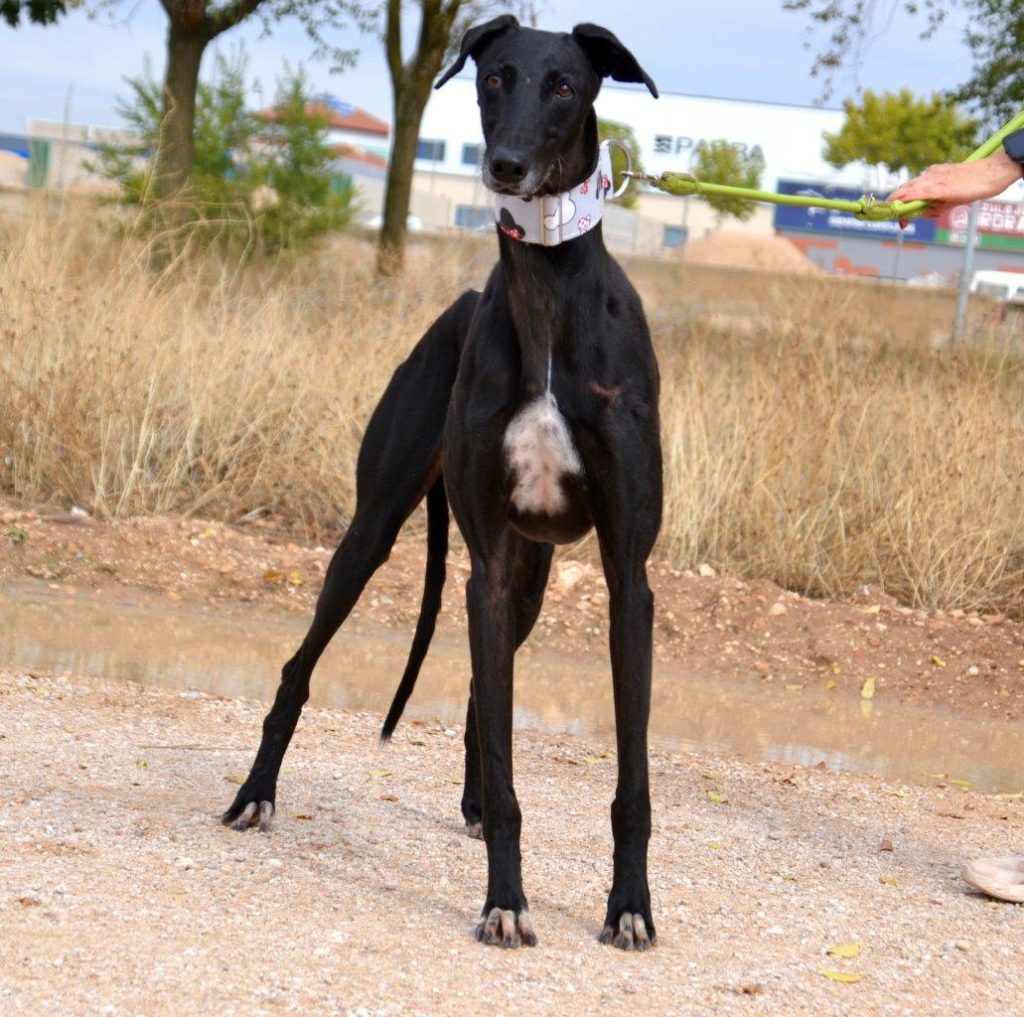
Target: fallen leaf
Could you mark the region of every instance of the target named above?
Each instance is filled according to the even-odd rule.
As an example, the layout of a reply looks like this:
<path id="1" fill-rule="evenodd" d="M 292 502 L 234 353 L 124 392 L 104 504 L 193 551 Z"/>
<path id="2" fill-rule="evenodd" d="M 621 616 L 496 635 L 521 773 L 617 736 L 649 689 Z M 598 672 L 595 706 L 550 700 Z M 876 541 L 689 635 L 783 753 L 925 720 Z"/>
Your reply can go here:
<path id="1" fill-rule="evenodd" d="M 387 794 L 380 796 L 380 801 L 394 802 L 398 802 L 398 797 L 392 794 Z"/>
<path id="2" fill-rule="evenodd" d="M 289 585 L 296 587 L 303 585 L 304 581 L 301 575 L 298 571 L 292 571 L 288 577 L 288 581 Z"/>
<path id="3" fill-rule="evenodd" d="M 874 677 L 868 677 L 865 681 L 862 687 L 861 694 L 862 699 L 867 700 L 872 700 L 875 694 L 876 681 Z"/>
<path id="4" fill-rule="evenodd" d="M 752 996 L 761 994 L 765 991 L 763 985 L 759 983 L 748 983 L 740 985 L 735 991 L 739 995 Z"/>
<path id="5" fill-rule="evenodd" d="M 729 799 L 725 794 L 712 790 L 707 790 L 706 794 L 709 802 L 716 805 L 725 805 L 729 804 Z"/>
<path id="6" fill-rule="evenodd" d="M 284 579 L 284 574 L 275 570 L 267 570 L 263 576 L 263 581 L 268 584 L 280 584 Z"/>
<path id="7" fill-rule="evenodd" d="M 369 772 L 371 776 L 377 778 L 382 778 L 387 777 L 392 775 L 392 771 L 385 769 L 373 769 Z"/>
<path id="8" fill-rule="evenodd" d="M 584 756 L 583 761 L 588 765 L 598 765 L 608 761 L 614 759 L 614 755 L 610 753 L 606 752 L 596 756 Z"/>
<path id="9" fill-rule="evenodd" d="M 829 979 L 836 982 L 848 984 L 858 983 L 862 980 L 862 976 L 857 974 L 822 968 L 820 974 Z"/>
<path id="10" fill-rule="evenodd" d="M 860 944 L 856 943 L 848 943 L 831 947 L 827 949 L 827 955 L 843 958 L 857 958 L 860 954 Z"/>
<path id="11" fill-rule="evenodd" d="M 830 667 L 831 672 L 834 674 L 840 674 L 840 668 L 839 663 L 833 662 Z"/>
<path id="12" fill-rule="evenodd" d="M 244 784 L 245 779 L 245 775 L 228 775 L 224 777 L 225 781 L 233 784 L 240 785 Z"/>
<path id="13" fill-rule="evenodd" d="M 786 691 L 791 692 L 798 692 L 803 691 L 805 685 L 801 684 L 787 684 L 785 687 Z"/>
<path id="14" fill-rule="evenodd" d="M 701 775 L 704 779 L 713 781 L 717 781 L 721 779 L 722 775 L 717 772 L 713 771 L 711 772 L 706 772 Z"/>
<path id="15" fill-rule="evenodd" d="M 933 655 L 931 659 L 932 664 L 937 667 L 942 667 L 946 666 L 946 661 L 938 655 Z"/>
<path id="16" fill-rule="evenodd" d="M 710 850 L 720 851 L 725 849 L 725 844 L 718 842 L 711 842 L 707 845 Z"/>
<path id="17" fill-rule="evenodd" d="M 896 878 L 892 877 L 880 877 L 880 882 L 884 885 L 891 886 L 893 887 L 898 886 L 898 882 Z"/>
<path id="18" fill-rule="evenodd" d="M 1024 799 L 1024 791 L 1020 792 L 1014 793 L 1000 793 L 988 796 L 990 799 L 1000 801 L 1014 801 Z"/>
<path id="19" fill-rule="evenodd" d="M 825 684 L 825 690 L 832 691 L 838 687 L 838 682 L 834 679 L 829 679 Z"/>
<path id="20" fill-rule="evenodd" d="M 953 778 L 952 777 L 948 778 L 948 783 L 949 783 L 963 790 L 968 790 L 971 786 L 970 781 L 963 779 Z"/>
<path id="21" fill-rule="evenodd" d="M 893 797 L 901 798 L 905 798 L 910 795 L 910 791 L 904 788 L 899 790 L 891 789 L 889 790 L 888 794 Z"/>

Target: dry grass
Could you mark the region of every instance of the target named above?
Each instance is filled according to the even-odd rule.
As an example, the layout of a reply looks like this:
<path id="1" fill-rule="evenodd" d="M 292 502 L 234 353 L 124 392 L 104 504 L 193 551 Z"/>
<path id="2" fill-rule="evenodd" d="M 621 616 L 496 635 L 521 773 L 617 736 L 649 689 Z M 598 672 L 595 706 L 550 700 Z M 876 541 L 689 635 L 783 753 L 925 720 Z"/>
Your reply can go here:
<path id="1" fill-rule="evenodd" d="M 807 279 L 639 262 L 630 267 L 648 306 L 661 354 L 667 499 L 661 551 L 682 564 L 707 561 L 747 576 L 766 576 L 798 590 L 834 595 L 874 582 L 911 603 L 1021 612 L 1024 583 L 1024 388 L 1020 363 L 992 345 L 955 355 L 933 347 L 952 314 L 949 297 Z M 352 474 L 363 423 L 390 372 L 437 312 L 467 284 L 482 282 L 493 256 L 492 243 L 424 244 L 412 251 L 410 271 L 399 285 L 374 281 L 370 246 L 353 238 L 297 263 L 236 269 L 200 254 L 156 275 L 137 241 L 113 239 L 82 213 L 38 210 L 8 230 L 0 245 L 0 493 L 27 503 L 76 503 L 104 515 L 181 511 L 233 519 L 264 508 L 317 532 L 343 527 L 353 508 Z"/>

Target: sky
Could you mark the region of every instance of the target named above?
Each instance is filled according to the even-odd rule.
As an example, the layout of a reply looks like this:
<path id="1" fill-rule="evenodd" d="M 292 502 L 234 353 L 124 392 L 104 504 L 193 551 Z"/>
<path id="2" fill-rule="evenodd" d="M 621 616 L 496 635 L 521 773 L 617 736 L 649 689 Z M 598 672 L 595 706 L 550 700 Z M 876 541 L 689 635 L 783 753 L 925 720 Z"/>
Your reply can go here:
<path id="1" fill-rule="evenodd" d="M 662 91 L 809 105 L 821 98 L 821 83 L 809 76 L 813 53 L 804 48 L 806 16 L 783 11 L 781 0 L 719 0 L 711 5 L 662 0 L 631 5 L 609 0 L 550 1 L 541 5 L 539 28 L 562 31 L 583 20 L 608 26 L 631 49 Z M 27 119 L 62 120 L 67 106 L 71 122 L 117 127 L 116 99 L 125 93 L 124 77 L 142 74 L 148 59 L 156 76 L 162 72 L 167 18 L 157 0 L 123 0 L 106 6 L 93 17 L 81 10 L 49 28 L 0 26 L 0 132 L 24 134 Z M 226 33 L 206 52 L 203 74 L 213 66 L 215 49 L 229 55 L 242 44 L 249 60 L 249 75 L 262 86 L 251 95 L 254 106 L 273 95 L 275 81 L 287 64 L 305 66 L 315 91 L 329 92 L 384 119 L 390 120 L 390 86 L 379 41 L 353 31 L 338 36 L 336 44 L 361 50 L 356 67 L 334 75 L 325 63 L 311 60 L 311 44 L 300 25 L 288 20 L 277 23 L 267 37 L 257 20 Z M 962 17 L 957 17 L 928 42 L 918 39 L 918 22 L 898 12 L 872 41 L 860 66 L 840 78 L 832 106 L 859 87 L 883 90 L 907 86 L 919 94 L 955 86 L 970 75 L 970 59 L 961 42 Z"/>

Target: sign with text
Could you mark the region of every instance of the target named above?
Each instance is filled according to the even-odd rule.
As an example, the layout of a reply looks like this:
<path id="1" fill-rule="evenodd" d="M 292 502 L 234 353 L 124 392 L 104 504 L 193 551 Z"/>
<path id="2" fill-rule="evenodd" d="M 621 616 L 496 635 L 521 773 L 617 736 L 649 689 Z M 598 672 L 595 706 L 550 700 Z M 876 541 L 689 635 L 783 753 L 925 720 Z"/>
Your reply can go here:
<path id="1" fill-rule="evenodd" d="M 879 237 L 895 239 L 902 232 L 897 221 L 862 221 L 850 213 L 827 209 L 796 207 L 780 205 L 775 208 L 774 223 L 775 229 L 807 232 Z M 847 187 L 787 180 L 778 180 L 777 191 L 782 194 L 797 195 L 831 199 L 858 201 L 864 192 Z M 938 239 L 935 220 L 917 219 L 911 221 L 902 233 L 904 241 L 933 244 Z"/>
<path id="2" fill-rule="evenodd" d="M 1004 201 L 983 201 L 979 203 L 978 216 L 979 247 L 1013 250 L 1024 250 L 1024 204 Z M 937 221 L 937 235 L 941 242 L 962 246 L 966 241 L 970 210 L 968 205 L 962 205 L 945 212 Z"/>

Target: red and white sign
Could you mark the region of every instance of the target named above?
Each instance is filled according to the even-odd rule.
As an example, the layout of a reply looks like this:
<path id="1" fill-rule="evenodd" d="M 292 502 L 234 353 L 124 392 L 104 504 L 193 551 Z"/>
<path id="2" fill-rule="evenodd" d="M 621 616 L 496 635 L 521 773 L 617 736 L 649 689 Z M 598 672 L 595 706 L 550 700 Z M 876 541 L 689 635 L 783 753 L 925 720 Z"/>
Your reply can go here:
<path id="1" fill-rule="evenodd" d="M 998 201 L 984 201 L 979 204 L 978 229 L 981 234 L 1008 236 L 1024 236 L 1024 203 L 1018 203 Z M 940 217 L 938 221 L 938 228 L 948 230 L 952 233 L 966 233 L 968 226 L 969 206 L 963 205 L 954 208 Z"/>

